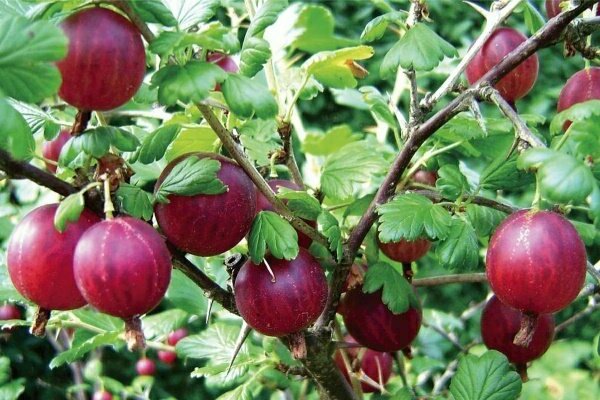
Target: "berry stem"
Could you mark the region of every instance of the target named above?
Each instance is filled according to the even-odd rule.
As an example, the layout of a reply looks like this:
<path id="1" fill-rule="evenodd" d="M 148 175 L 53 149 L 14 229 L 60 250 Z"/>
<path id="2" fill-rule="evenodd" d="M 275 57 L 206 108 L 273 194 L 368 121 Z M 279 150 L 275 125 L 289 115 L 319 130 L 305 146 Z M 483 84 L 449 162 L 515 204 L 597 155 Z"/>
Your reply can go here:
<path id="1" fill-rule="evenodd" d="M 520 364 L 515 364 L 515 367 L 517 371 L 521 378 L 522 382 L 524 382 L 524 383 L 528 381 L 527 364 L 525 363 L 518 363 Z"/>
<path id="2" fill-rule="evenodd" d="M 124 320 L 125 324 L 125 339 L 127 343 L 127 346 L 130 351 L 141 350 L 145 349 L 145 340 L 140 319 L 139 316 L 135 316 Z"/>
<path id="3" fill-rule="evenodd" d="M 38 337 L 45 337 L 46 326 L 51 315 L 51 310 L 46 309 L 39 306 L 36 311 L 31 329 L 32 334 Z"/>
<path id="4" fill-rule="evenodd" d="M 520 328 L 514 338 L 513 343 L 518 346 L 524 347 L 528 347 L 532 340 L 537 326 L 538 320 L 538 315 L 529 313 L 523 313 L 521 320 Z"/>
<path id="5" fill-rule="evenodd" d="M 402 263 L 403 271 L 404 278 L 410 283 L 412 283 L 412 278 L 413 280 L 414 273 L 412 269 L 412 263 L 408 262 L 409 263 Z"/>
<path id="6" fill-rule="evenodd" d="M 70 133 L 73 136 L 77 136 L 81 134 L 86 129 L 90 119 L 91 119 L 91 111 L 78 110 L 72 127 Z"/>
<path id="7" fill-rule="evenodd" d="M 113 203 L 112 203 L 110 187 L 110 180 L 108 176 L 107 175 L 104 181 L 104 212 L 107 220 L 113 219 L 113 212 L 115 211 Z"/>

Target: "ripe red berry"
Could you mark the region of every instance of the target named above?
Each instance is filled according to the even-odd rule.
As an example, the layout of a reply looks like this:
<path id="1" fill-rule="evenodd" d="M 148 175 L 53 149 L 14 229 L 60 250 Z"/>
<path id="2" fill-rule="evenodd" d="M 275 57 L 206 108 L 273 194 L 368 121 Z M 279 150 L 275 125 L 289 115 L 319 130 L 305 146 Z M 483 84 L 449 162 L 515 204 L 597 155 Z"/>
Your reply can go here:
<path id="1" fill-rule="evenodd" d="M 431 246 L 431 242 L 428 240 L 423 238 L 412 241 L 401 240 L 397 242 L 384 243 L 380 242 L 378 237 L 379 247 L 384 254 L 391 259 L 403 263 L 409 263 L 417 260 L 424 256 L 427 253 Z"/>
<path id="2" fill-rule="evenodd" d="M 560 3 L 566 1 L 564 0 L 546 0 L 545 5 L 546 10 L 548 17 L 548 18 L 552 18 L 556 16 L 562 12 L 562 10 L 560 7 Z M 596 15 L 600 15 L 600 2 L 597 10 Z"/>
<path id="3" fill-rule="evenodd" d="M 170 254 L 161 236 L 148 224 L 132 217 L 119 217 L 100 222 L 87 231 L 81 238 L 76 248 L 74 258 L 74 269 L 76 282 L 82 294 L 89 303 L 102 312 L 125 319 L 143 314 L 153 309 L 162 299 L 167 289 L 171 274 L 171 263 Z"/>
<path id="4" fill-rule="evenodd" d="M 495 30 L 480 50 L 466 68 L 466 74 L 469 84 L 473 84 L 486 74 L 489 70 L 495 66 L 508 54 L 524 42 L 527 38 L 519 32 L 511 28 L 505 27 Z M 527 94 L 534 85 L 538 74 L 538 59 L 536 53 L 528 58 L 494 85 L 506 101 L 513 103 Z"/>
<path id="5" fill-rule="evenodd" d="M 0 320 L 13 320 L 20 319 L 22 318 L 20 309 L 16 306 L 12 304 L 6 304 L 1 306 L 0 307 Z"/>
<path id="6" fill-rule="evenodd" d="M 171 365 L 172 364 L 176 361 L 177 357 L 177 353 L 169 351 L 158 351 L 158 356 L 159 358 L 163 363 Z"/>
<path id="7" fill-rule="evenodd" d="M 282 336 L 297 332 L 307 327 L 316 320 L 323 310 L 326 304 L 328 288 L 324 272 L 320 265 L 307 250 L 300 248 L 298 256 L 293 260 L 280 260 L 268 255 L 265 259 L 275 276 L 274 282 L 264 262 L 256 266 L 250 259 L 241 267 L 234 284 L 234 289 L 236 304 L 242 318 L 255 330 L 268 336 Z"/>
<path id="8" fill-rule="evenodd" d="M 188 336 L 188 332 L 186 328 L 181 328 L 169 333 L 169 334 L 167 338 L 167 342 L 169 345 L 174 346 L 182 339 L 187 336 Z"/>
<path id="9" fill-rule="evenodd" d="M 278 193 L 280 188 L 282 187 L 298 191 L 303 190 L 297 185 L 291 181 L 279 179 L 274 179 L 267 181 L 267 183 L 275 193 Z M 274 211 L 274 207 L 261 192 L 257 190 L 257 212 L 264 211 Z M 300 231 L 296 230 L 298 235 L 298 243 L 301 247 L 308 248 L 312 244 L 312 239 Z M 316 229 L 317 226 L 317 221 L 303 220 L 309 225 Z"/>
<path id="10" fill-rule="evenodd" d="M 584 102 L 589 100 L 600 99 L 600 68 L 596 67 L 588 68 L 579 71 L 570 77 L 561 91 L 558 99 L 557 110 L 559 112 L 563 111 L 576 104 Z M 571 122 L 567 121 L 562 128 L 565 130 L 570 126 Z"/>
<path id="11" fill-rule="evenodd" d="M 563 309 L 575 299 L 584 282 L 586 271 L 586 252 L 584 244 L 571 223 L 562 216 L 554 212 L 522 210 L 510 215 L 496 230 L 490 240 L 486 259 L 487 275 L 491 288 L 503 303 L 526 313 L 535 314 L 551 313 Z"/>
<path id="12" fill-rule="evenodd" d="M 373 293 L 364 293 L 361 285 L 346 293 L 342 301 L 343 317 L 345 325 L 349 333 L 355 338 L 357 342 L 373 350 L 384 352 L 392 352 L 406 348 L 416 337 L 420 329 L 422 316 L 420 307 L 411 306 L 405 313 L 395 314 L 383 303 L 381 290 Z"/>
<path id="13" fill-rule="evenodd" d="M 136 364 L 136 370 L 138 374 L 138 375 L 145 376 L 151 376 L 155 374 L 156 370 L 156 366 L 154 361 L 150 359 L 146 358 L 141 358 L 143 359 L 138 360 Z"/>
<path id="14" fill-rule="evenodd" d="M 412 181 L 418 183 L 431 186 L 435 186 L 438 176 L 435 171 L 430 171 L 419 169 L 414 173 L 412 177 Z"/>
<path id="15" fill-rule="evenodd" d="M 513 343 L 513 340 L 520 328 L 522 314 L 517 310 L 505 305 L 494 295 L 487 303 L 483 311 L 481 319 L 481 332 L 484 343 L 490 349 L 498 350 L 507 356 L 510 362 L 517 364 L 524 364 L 540 357 L 545 353 L 551 344 L 554 334 L 554 319 L 551 314 L 543 314 L 539 316 L 531 343 L 526 347 L 518 346 Z"/>
<path id="16" fill-rule="evenodd" d="M 207 60 L 209 62 L 214 63 L 220 67 L 220 68 L 229 73 L 236 73 L 240 70 L 238 66 L 233 58 L 225 54 L 217 52 L 215 52 L 208 55 Z M 215 91 L 221 91 L 221 86 L 217 83 L 215 87 Z"/>
<path id="17" fill-rule="evenodd" d="M 43 157 L 54 162 L 58 162 L 61 150 L 66 143 L 71 137 L 71 136 L 68 130 L 62 130 L 56 138 L 51 141 L 44 142 L 42 149 L 42 153 Z M 45 163 L 47 168 L 50 172 L 55 173 L 57 169 L 57 166 L 49 163 Z"/>
<path id="18" fill-rule="evenodd" d="M 393 358 L 389 353 L 383 352 L 379 352 L 369 349 L 349 348 L 345 350 L 347 354 L 351 365 L 354 371 L 362 370 L 369 378 L 378 383 L 386 384 L 391 376 L 393 364 Z M 337 350 L 335 354 L 335 362 L 337 366 L 342 372 L 349 383 L 350 377 L 342 356 L 341 350 Z M 379 392 L 378 388 L 366 382 L 361 382 L 362 391 L 366 393 Z M 349 334 L 343 340 L 348 343 L 358 343 Z"/>
<path id="19" fill-rule="evenodd" d="M 145 72 L 145 51 L 140 33 L 132 23 L 120 14 L 105 8 L 94 7 L 82 10 L 68 17 L 61 26 L 69 40 L 69 48 L 66 58 L 57 63 L 62 77 L 62 84 L 59 90 L 59 96 L 68 103 L 82 110 L 108 110 L 121 106 L 134 96 L 141 85 Z"/>
<path id="20" fill-rule="evenodd" d="M 73 268 L 73 257 L 77 243 L 88 228 L 99 222 L 100 218 L 87 209 L 83 211 L 78 221 L 67 224 L 65 231 L 61 233 L 54 228 L 54 217 L 59 204 L 52 204 L 37 208 L 28 214 L 15 228 L 8 245 L 7 254 L 7 266 L 12 281 L 16 289 L 26 298 L 43 308 L 49 310 L 69 310 L 81 307 L 86 303 L 75 283 Z"/>
<path id="21" fill-rule="evenodd" d="M 219 161 L 222 167 L 216 175 L 228 188 L 226 192 L 216 195 L 198 195 L 190 196 L 168 195 L 168 204 L 156 204 L 155 213 L 158 224 L 168 240 L 180 249 L 189 253 L 201 256 L 213 256 L 229 250 L 239 243 L 249 231 L 256 213 L 256 195 L 255 186 L 242 169 L 232 160 L 215 154 L 203 153 L 195 153 L 182 156 L 172 161 L 161 174 L 156 185 L 157 190 L 176 164 L 188 157 L 209 157 Z"/>
<path id="22" fill-rule="evenodd" d="M 113 397 L 110 392 L 104 391 L 98 391 L 100 392 L 95 392 L 93 396 L 93 400 L 112 400 L 113 398 Z"/>

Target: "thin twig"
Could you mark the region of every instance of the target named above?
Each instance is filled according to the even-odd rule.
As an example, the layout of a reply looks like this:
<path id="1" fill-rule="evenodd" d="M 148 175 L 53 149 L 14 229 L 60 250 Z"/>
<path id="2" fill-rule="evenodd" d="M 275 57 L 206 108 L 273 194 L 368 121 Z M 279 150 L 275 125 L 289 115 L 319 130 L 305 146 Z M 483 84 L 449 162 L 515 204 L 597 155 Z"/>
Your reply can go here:
<path id="1" fill-rule="evenodd" d="M 588 305 L 582 310 L 578 312 L 560 324 L 556 326 L 554 333 L 557 335 L 566 328 L 570 325 L 589 315 L 595 311 L 596 309 L 600 308 L 600 296 L 591 296 Z"/>
<path id="2" fill-rule="evenodd" d="M 494 209 L 509 214 L 515 212 L 519 210 L 519 208 L 491 199 L 485 197 L 477 196 L 473 196 L 470 203 Z M 412 193 L 419 194 L 428 198 L 435 202 L 440 202 L 451 201 L 445 198 L 438 192 L 431 190 L 407 190 L 402 193 Z"/>
<path id="3" fill-rule="evenodd" d="M 422 286 L 434 286 L 457 283 L 480 283 L 487 282 L 486 273 L 468 273 L 466 274 L 462 274 L 444 275 L 440 276 L 423 278 L 413 279 L 412 285 L 417 287 Z"/>
<path id="4" fill-rule="evenodd" d="M 144 21 L 140 18 L 130 5 L 128 1 L 122 0 L 106 0 L 122 11 L 128 16 L 131 21 L 138 29 L 147 42 L 150 43 L 155 39 L 155 36 Z"/>

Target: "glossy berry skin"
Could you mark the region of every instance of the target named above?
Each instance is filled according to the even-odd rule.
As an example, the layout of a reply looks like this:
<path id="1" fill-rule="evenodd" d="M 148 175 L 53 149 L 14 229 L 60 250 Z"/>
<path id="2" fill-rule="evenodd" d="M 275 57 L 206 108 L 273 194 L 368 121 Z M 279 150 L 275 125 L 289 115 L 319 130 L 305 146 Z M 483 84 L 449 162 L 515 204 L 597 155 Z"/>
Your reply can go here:
<path id="1" fill-rule="evenodd" d="M 554 336 L 554 317 L 550 314 L 544 314 L 540 315 L 534 332 L 532 340 L 528 347 L 523 347 L 513 344 L 513 340 L 520 328 L 522 314 L 517 310 L 505 305 L 494 295 L 487 303 L 483 311 L 481 319 L 481 332 L 484 343 L 489 349 L 493 349 L 501 352 L 506 355 L 510 362 L 517 364 L 524 364 L 540 357 L 547 351 L 551 344 Z"/>
<path id="2" fill-rule="evenodd" d="M 297 191 L 301 191 L 302 189 L 292 181 L 277 179 L 271 179 L 266 182 L 277 195 L 281 187 Z M 274 211 L 274 208 L 265 196 L 257 190 L 257 212 L 264 211 Z M 312 239 L 300 231 L 296 230 L 298 237 L 298 243 L 301 247 L 308 248 L 312 244 Z M 309 225 L 315 229 L 317 226 L 317 221 L 303 220 Z M 283 200 L 286 204 L 287 201 Z"/>
<path id="3" fill-rule="evenodd" d="M 406 312 L 399 314 L 393 314 L 383 302 L 381 290 L 373 293 L 364 293 L 361 285 L 346 293 L 342 301 L 343 317 L 345 325 L 350 335 L 354 337 L 357 342 L 373 350 L 384 352 L 393 352 L 406 348 L 416 338 L 421 326 L 422 315 L 420 307 L 411 306 Z"/>
<path id="4" fill-rule="evenodd" d="M 421 238 L 414 241 L 401 240 L 398 242 L 383 243 L 378 240 L 379 247 L 384 254 L 391 259 L 403 263 L 409 263 L 417 260 L 424 256 L 427 253 L 431 246 L 431 242 L 429 240 Z"/>
<path id="5" fill-rule="evenodd" d="M 20 309 L 16 306 L 11 304 L 8 304 L 0 306 L 0 320 L 12 320 L 21 319 L 22 317 Z"/>
<path id="6" fill-rule="evenodd" d="M 385 385 L 388 381 L 391 375 L 393 366 L 393 357 L 388 353 L 374 351 L 370 349 L 350 348 L 344 349 L 348 355 L 349 360 L 352 367 L 356 367 L 357 370 L 361 369 L 366 375 L 376 382 L 381 382 Z M 347 381 L 350 383 L 350 377 L 342 356 L 340 350 L 337 350 L 334 359 L 337 366 L 343 374 Z M 377 388 L 365 382 L 361 382 L 361 388 L 364 393 L 369 393 L 378 392 Z M 357 343 L 351 336 L 347 335 L 343 340 L 348 343 Z M 357 357 L 361 357 L 359 361 L 355 361 Z"/>
<path id="7" fill-rule="evenodd" d="M 540 314 L 556 312 L 564 308 L 575 299 L 583 285 L 586 272 L 586 252 L 584 244 L 571 223 L 562 216 L 554 212 L 522 210 L 512 214 L 499 225 L 490 240 L 486 260 L 487 277 L 494 293 L 506 305 L 530 314 Z"/>
<path id="8" fill-rule="evenodd" d="M 566 1 L 564 0 L 546 0 L 545 2 L 545 6 L 548 18 L 552 18 L 556 16 L 562 12 L 562 10 L 560 7 L 560 3 Z M 600 7 L 598 7 L 596 14 L 596 15 L 600 15 Z"/>
<path id="9" fill-rule="evenodd" d="M 63 233 L 58 232 L 54 226 L 54 217 L 59 204 L 52 204 L 39 207 L 28 214 L 15 228 L 8 245 L 7 254 L 7 264 L 10 277 L 16 289 L 25 297 L 42 308 L 49 310 L 70 310 L 84 306 L 86 302 L 76 285 L 73 269 L 73 258 L 76 246 L 86 230 L 99 222 L 100 218 L 85 208 L 77 222 L 68 223 Z"/>
<path id="10" fill-rule="evenodd" d="M 207 56 L 207 61 L 213 63 L 217 65 L 226 72 L 235 74 L 240 70 L 233 58 L 225 54 L 217 52 L 213 52 Z M 221 89 L 220 83 L 215 86 L 215 91 L 220 91 Z"/>
<path id="11" fill-rule="evenodd" d="M 100 311 L 110 315 L 122 318 L 128 318 L 143 314 L 153 309 L 162 299 L 167 289 L 171 274 L 171 265 L 170 254 L 163 239 L 149 224 L 131 217 L 120 217 L 100 222 L 87 231 L 80 240 L 75 251 L 74 260 L 75 279 L 82 294 L 89 303 Z"/>
<path id="12" fill-rule="evenodd" d="M 232 160 L 215 154 L 203 153 L 195 153 L 181 156 L 171 162 L 160 175 L 156 185 L 156 190 L 173 168 L 187 157 L 208 157 L 218 160 L 222 166 L 216 176 L 229 188 L 225 193 L 214 195 L 206 195 L 202 194 L 191 196 L 168 195 L 168 204 L 156 203 L 155 213 L 158 224 L 168 240 L 178 248 L 186 252 L 200 256 L 212 256 L 228 251 L 240 242 L 249 231 L 256 213 L 256 195 L 255 186 L 242 169 Z"/>
<path id="13" fill-rule="evenodd" d="M 56 138 L 51 141 L 47 141 L 43 143 L 42 150 L 42 154 L 44 158 L 57 162 L 59 158 L 61 150 L 71 137 L 70 133 L 66 130 L 62 130 Z M 49 172 L 55 173 L 57 169 L 57 166 L 49 163 L 45 163 L 47 168 Z"/>
<path id="14" fill-rule="evenodd" d="M 524 42 L 527 38 L 519 32 L 511 28 L 504 27 L 495 30 L 480 50 L 466 68 L 466 74 L 469 84 L 473 84 L 486 74 L 489 70 L 495 66 L 508 54 Z M 506 101 L 514 104 L 515 101 L 525 96 L 533 87 L 537 78 L 538 72 L 538 56 L 534 54 L 528 58 L 494 85 Z"/>
<path id="15" fill-rule="evenodd" d="M 557 107 L 557 111 L 560 112 L 565 110 L 576 104 L 584 102 L 589 100 L 600 99 L 600 68 L 596 67 L 592 67 L 579 71 L 569 78 L 559 95 Z M 565 130 L 570 126 L 571 122 L 567 121 L 562 128 Z"/>
<path id="16" fill-rule="evenodd" d="M 189 334 L 186 328 L 180 328 L 168 334 L 167 339 L 167 343 L 172 346 L 175 346 L 178 342 Z"/>
<path id="17" fill-rule="evenodd" d="M 419 183 L 435 187 L 436 182 L 438 178 L 438 174 L 434 171 L 430 171 L 419 169 L 413 174 L 412 179 L 413 182 Z"/>
<path id="18" fill-rule="evenodd" d="M 113 398 L 113 397 L 109 392 L 105 391 L 102 391 L 94 393 L 92 400 L 112 400 Z"/>
<path id="19" fill-rule="evenodd" d="M 275 283 L 264 263 L 255 266 L 250 259 L 241 268 L 234 283 L 234 289 L 236 304 L 242 318 L 255 330 L 269 336 L 282 336 L 297 332 L 307 327 L 316 320 L 325 307 L 328 291 L 327 282 L 322 267 L 307 250 L 300 248 L 298 256 L 293 260 L 280 260 L 268 255 L 266 259 L 274 274 L 275 278 Z"/>
<path id="20" fill-rule="evenodd" d="M 57 64 L 62 77 L 62 84 L 59 90 L 59 96 L 69 104 L 83 110 L 108 110 L 121 106 L 132 98 L 141 85 L 145 72 L 145 51 L 140 33 L 132 23 L 120 14 L 105 8 L 94 7 L 82 10 L 66 18 L 61 26 L 69 40 L 69 46 L 67 56 Z"/>
<path id="21" fill-rule="evenodd" d="M 136 364 L 136 370 L 139 376 L 152 376 L 155 374 L 156 370 L 156 365 L 154 361 L 150 359 L 146 358 L 141 358 L 143 359 L 138 360 Z"/>
<path id="22" fill-rule="evenodd" d="M 158 358 L 164 363 L 170 365 L 174 363 L 176 361 L 177 357 L 177 353 L 169 351 L 158 351 Z"/>

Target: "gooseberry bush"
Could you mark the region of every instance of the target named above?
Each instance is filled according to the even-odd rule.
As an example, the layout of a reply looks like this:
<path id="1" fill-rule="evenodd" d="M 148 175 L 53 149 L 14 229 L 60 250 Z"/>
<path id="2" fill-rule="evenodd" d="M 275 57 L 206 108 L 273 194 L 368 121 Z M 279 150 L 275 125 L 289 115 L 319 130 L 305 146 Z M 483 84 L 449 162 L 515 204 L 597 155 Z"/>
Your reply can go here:
<path id="1" fill-rule="evenodd" d="M 87 399 L 495 399 L 600 399 L 600 261 L 600 78 L 595 33 L 599 28 L 597 0 L 509 0 L 464 2 L 435 0 L 324 1 L 250 0 L 0 0 L 0 360 L 0 398 Z"/>

